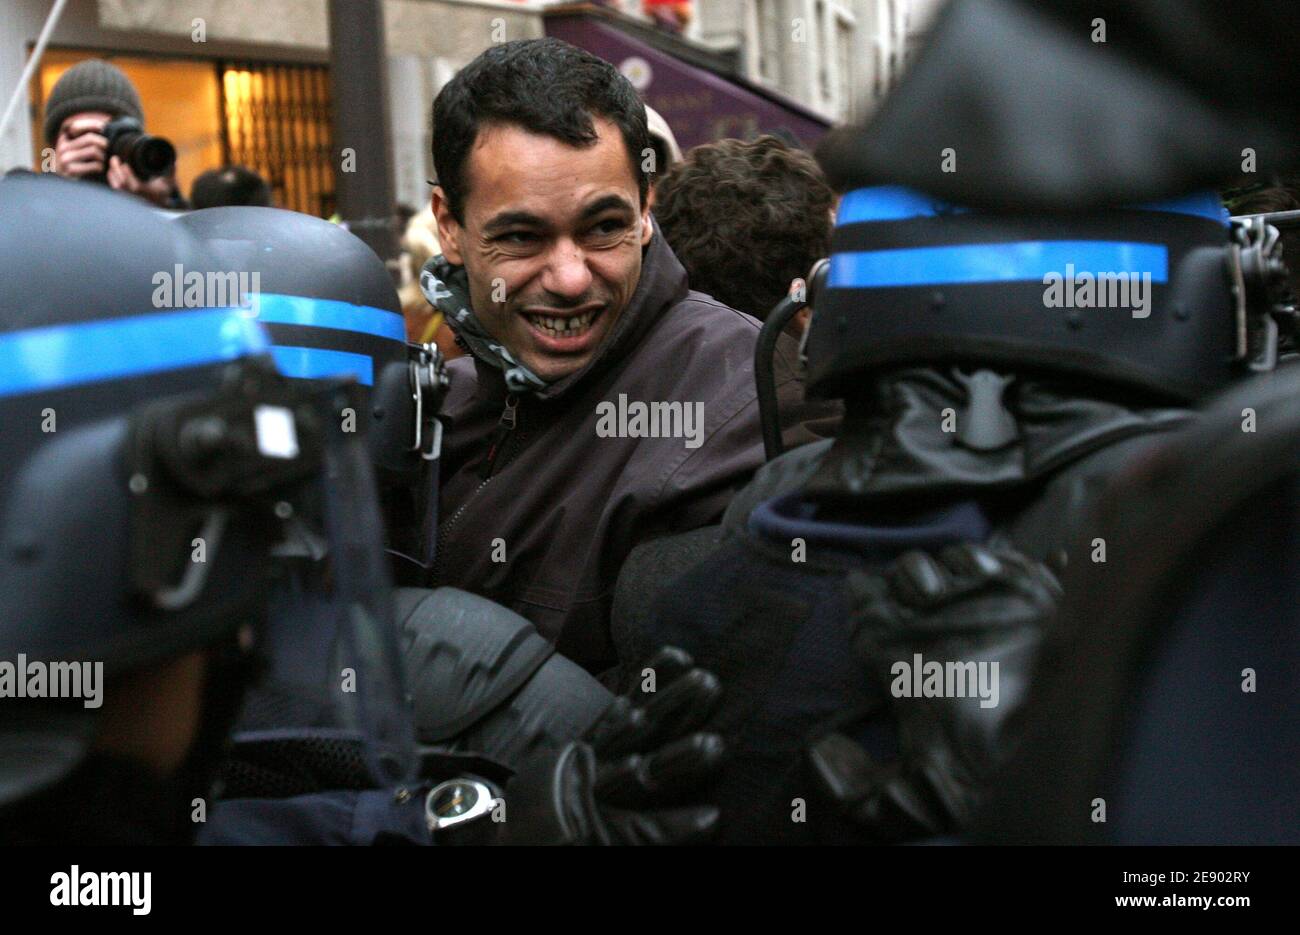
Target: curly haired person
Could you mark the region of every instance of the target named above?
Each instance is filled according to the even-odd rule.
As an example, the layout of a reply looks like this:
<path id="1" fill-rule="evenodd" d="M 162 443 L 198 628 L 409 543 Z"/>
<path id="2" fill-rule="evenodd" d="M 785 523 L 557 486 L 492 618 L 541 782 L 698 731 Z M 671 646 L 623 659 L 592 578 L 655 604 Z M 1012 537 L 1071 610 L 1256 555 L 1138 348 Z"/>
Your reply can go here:
<path id="1" fill-rule="evenodd" d="M 816 260 L 828 254 L 835 195 L 812 156 L 768 134 L 751 141 L 727 139 L 693 148 L 663 176 L 657 186 L 654 214 L 667 241 L 687 271 L 692 289 L 709 294 L 722 303 L 762 320 L 789 291 L 793 280 L 806 276 Z M 792 321 L 791 328 L 802 333 L 806 312 Z"/>

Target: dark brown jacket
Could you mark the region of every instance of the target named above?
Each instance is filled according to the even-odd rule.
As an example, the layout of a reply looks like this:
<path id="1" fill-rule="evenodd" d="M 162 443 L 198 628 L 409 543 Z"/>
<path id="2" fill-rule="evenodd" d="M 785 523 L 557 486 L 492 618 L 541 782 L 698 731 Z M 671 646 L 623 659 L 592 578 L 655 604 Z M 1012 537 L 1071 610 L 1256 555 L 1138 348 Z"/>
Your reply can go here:
<path id="1" fill-rule="evenodd" d="M 615 664 L 608 623 L 614 586 L 623 561 L 634 546 L 647 539 L 718 522 L 732 494 L 764 462 L 752 362 L 759 322 L 688 288 L 685 270 L 657 231 L 644 253 L 641 278 L 626 310 L 589 365 L 535 395 L 508 396 L 501 372 L 470 356 L 450 363 L 452 383 L 443 411 L 445 425 L 438 560 L 430 584 L 455 586 L 485 596 L 520 612 L 565 653 L 595 673 Z M 633 402 L 703 402 L 703 444 L 691 449 L 681 437 L 598 437 L 598 405 L 606 400 L 617 407 L 620 393 Z M 815 430 L 800 425 L 808 418 L 834 416 L 826 405 L 805 404 L 796 371 L 796 342 L 782 335 L 775 365 L 787 447 L 815 439 Z M 514 428 L 506 428 L 507 402 L 513 408 Z"/>

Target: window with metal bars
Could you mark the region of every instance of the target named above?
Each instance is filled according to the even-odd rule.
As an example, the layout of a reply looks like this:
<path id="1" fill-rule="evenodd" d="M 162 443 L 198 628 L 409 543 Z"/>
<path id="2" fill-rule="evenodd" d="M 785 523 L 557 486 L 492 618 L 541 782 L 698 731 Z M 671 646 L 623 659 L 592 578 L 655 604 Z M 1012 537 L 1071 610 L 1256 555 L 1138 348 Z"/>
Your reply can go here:
<path id="1" fill-rule="evenodd" d="M 222 61 L 218 65 L 222 115 L 222 144 L 226 163 L 246 166 L 264 176 L 276 194 L 275 202 L 282 207 L 327 218 L 336 212 L 336 201 L 331 120 L 331 90 L 327 66 Z"/>

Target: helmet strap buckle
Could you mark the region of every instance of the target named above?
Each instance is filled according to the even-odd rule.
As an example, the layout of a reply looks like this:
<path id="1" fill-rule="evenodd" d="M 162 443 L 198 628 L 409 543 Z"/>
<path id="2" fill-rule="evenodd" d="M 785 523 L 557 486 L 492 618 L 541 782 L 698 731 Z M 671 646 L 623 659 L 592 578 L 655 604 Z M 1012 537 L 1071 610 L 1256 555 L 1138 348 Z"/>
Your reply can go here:
<path id="1" fill-rule="evenodd" d="M 1281 320 L 1293 327 L 1295 313 L 1281 256 L 1279 230 L 1260 217 L 1234 221 L 1233 240 L 1227 251 L 1228 268 L 1235 305 L 1236 359 L 1252 372 L 1272 371 L 1277 364 Z"/>

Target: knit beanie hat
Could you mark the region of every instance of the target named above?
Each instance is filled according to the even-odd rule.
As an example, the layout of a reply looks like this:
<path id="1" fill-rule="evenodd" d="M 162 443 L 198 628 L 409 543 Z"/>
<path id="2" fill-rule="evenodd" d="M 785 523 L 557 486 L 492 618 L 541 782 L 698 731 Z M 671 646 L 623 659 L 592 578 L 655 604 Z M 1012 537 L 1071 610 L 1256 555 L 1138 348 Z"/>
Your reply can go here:
<path id="1" fill-rule="evenodd" d="M 56 83 L 46 104 L 44 131 L 46 142 L 53 145 L 64 120 L 78 113 L 101 111 L 117 116 L 130 116 L 143 121 L 143 114 L 137 91 L 123 72 L 107 61 L 91 59 L 79 63 L 65 72 Z"/>

